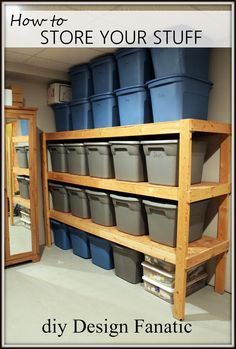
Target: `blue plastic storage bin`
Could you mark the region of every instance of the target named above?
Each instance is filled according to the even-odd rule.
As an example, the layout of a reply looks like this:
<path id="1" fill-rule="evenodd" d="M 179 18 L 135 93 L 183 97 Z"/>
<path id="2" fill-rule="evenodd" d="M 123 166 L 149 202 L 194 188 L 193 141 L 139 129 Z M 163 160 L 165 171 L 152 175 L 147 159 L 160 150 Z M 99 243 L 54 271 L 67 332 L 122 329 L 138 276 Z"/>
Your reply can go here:
<path id="1" fill-rule="evenodd" d="M 27 120 L 21 120 L 20 123 L 21 129 L 21 133 L 24 137 L 25 136 L 29 134 L 29 121 Z"/>
<path id="2" fill-rule="evenodd" d="M 151 52 L 155 75 L 155 78 L 160 78 L 169 76 L 177 74 L 185 74 L 190 75 L 196 78 L 207 80 L 208 78 L 208 70 L 209 52 L 209 48 L 152 48 Z"/>
<path id="3" fill-rule="evenodd" d="M 74 130 L 85 129 L 89 129 L 93 128 L 93 122 L 91 104 L 88 98 L 83 98 L 81 99 L 72 101 L 70 104 L 71 105 L 71 109 L 72 129 Z"/>
<path id="4" fill-rule="evenodd" d="M 87 98 L 93 94 L 93 89 L 91 72 L 88 65 L 87 64 L 83 64 L 71 68 L 69 72 L 70 78 L 71 78 L 72 92 L 72 100 L 77 99 L 83 98 Z"/>
<path id="5" fill-rule="evenodd" d="M 119 79 L 121 88 L 130 86 L 139 85 L 143 85 L 148 81 L 154 78 L 154 75 L 152 62 L 150 52 L 148 49 L 142 48 L 133 48 L 129 49 L 122 49 L 118 51 L 115 55 L 117 60 L 118 65 Z"/>
<path id="6" fill-rule="evenodd" d="M 119 87 L 118 74 L 117 68 L 116 61 L 113 55 L 108 55 L 104 56 L 101 56 L 91 61 L 90 65 L 92 72 L 94 91 L 94 95 L 110 92 L 112 92 Z"/>
<path id="7" fill-rule="evenodd" d="M 90 247 L 92 259 L 93 264 L 94 264 L 102 268 L 107 270 L 112 269 L 114 268 L 114 264 L 112 246 L 107 240 L 95 236 L 89 235 L 90 241 Z"/>
<path id="8" fill-rule="evenodd" d="M 152 80 L 147 84 L 150 90 L 154 122 L 165 121 L 171 121 L 179 119 L 190 118 L 201 119 L 206 120 L 208 111 L 208 98 L 210 89 L 213 84 L 209 81 L 206 81 L 193 78 L 186 75 L 176 75 L 176 76 L 165 78 Z"/>
<path id="9" fill-rule="evenodd" d="M 53 111 L 54 109 L 54 114 L 56 129 L 57 132 L 71 130 L 71 114 L 70 107 L 69 103 L 62 103 L 58 104 L 52 105 Z"/>
<path id="10" fill-rule="evenodd" d="M 90 247 L 89 239 L 89 235 L 85 232 L 79 229 L 73 228 L 74 227 L 69 227 L 69 229 L 71 240 L 73 252 L 76 255 L 86 259 L 91 258 Z"/>
<path id="11" fill-rule="evenodd" d="M 118 126 L 119 124 L 119 115 L 116 97 L 114 94 L 110 93 L 104 93 L 106 94 L 101 94 L 92 96 L 91 99 L 92 104 L 93 116 L 94 127 L 97 128 L 107 127 Z"/>
<path id="12" fill-rule="evenodd" d="M 120 121 L 120 125 L 126 125 L 141 124 L 145 123 L 152 122 L 152 115 L 151 108 L 149 91 L 142 85 L 140 86 L 136 86 L 125 88 L 120 89 L 115 91 L 116 95 L 118 98 L 118 102 Z"/>
<path id="13" fill-rule="evenodd" d="M 56 246 L 64 250 L 71 249 L 71 243 L 70 236 L 69 234 L 67 225 L 66 225 L 54 220 L 51 220 L 51 227 L 53 232 L 54 238 L 54 242 Z"/>

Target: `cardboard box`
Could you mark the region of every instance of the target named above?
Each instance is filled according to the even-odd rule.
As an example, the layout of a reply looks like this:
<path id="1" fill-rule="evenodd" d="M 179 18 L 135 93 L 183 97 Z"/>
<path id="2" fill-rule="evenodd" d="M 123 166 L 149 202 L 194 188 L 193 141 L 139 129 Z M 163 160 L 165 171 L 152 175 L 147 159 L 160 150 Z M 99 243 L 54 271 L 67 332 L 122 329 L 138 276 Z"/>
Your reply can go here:
<path id="1" fill-rule="evenodd" d="M 10 89 L 5 89 L 4 94 L 5 92 L 5 106 L 12 106 L 13 102 L 12 94 L 12 90 Z"/>
<path id="2" fill-rule="evenodd" d="M 48 105 L 60 103 L 70 102 L 72 98 L 72 95 L 71 86 L 66 84 L 58 83 L 54 83 L 50 85 L 48 89 Z"/>

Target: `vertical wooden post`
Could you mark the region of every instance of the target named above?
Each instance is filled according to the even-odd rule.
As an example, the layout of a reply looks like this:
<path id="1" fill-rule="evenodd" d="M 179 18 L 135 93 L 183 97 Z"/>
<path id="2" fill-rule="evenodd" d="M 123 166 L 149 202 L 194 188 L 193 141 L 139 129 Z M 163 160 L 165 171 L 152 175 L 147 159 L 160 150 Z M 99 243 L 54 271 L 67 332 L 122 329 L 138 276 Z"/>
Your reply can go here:
<path id="1" fill-rule="evenodd" d="M 190 130 L 190 125 L 188 120 L 182 120 L 181 125 L 179 147 L 179 175 L 178 208 L 177 231 L 176 260 L 175 283 L 174 303 L 173 310 L 173 316 L 179 320 L 183 320 L 185 313 L 186 282 L 187 277 L 186 260 L 188 249 L 189 232 L 190 214 L 190 207 L 189 196 L 191 181 L 191 169 L 192 147 L 192 134 Z"/>
<path id="2" fill-rule="evenodd" d="M 9 137 L 7 137 L 7 145 L 6 143 L 7 149 L 6 148 L 7 154 L 7 167 L 8 187 L 8 193 L 9 203 L 10 221 L 10 225 L 14 225 L 14 206 L 13 199 L 14 191 L 13 172 L 13 165 L 12 160 L 13 162 L 12 153 L 13 153 L 12 148 L 13 150 L 12 139 Z"/>
<path id="3" fill-rule="evenodd" d="M 229 179 L 230 169 L 230 136 L 224 136 L 220 146 L 220 183 L 228 183 Z M 220 240 L 227 240 L 228 236 L 228 213 L 229 199 L 229 195 L 225 195 L 223 200 L 220 205 L 218 215 L 217 238 Z M 226 256 L 226 252 L 217 257 L 215 280 L 215 292 L 224 293 L 225 285 Z"/>
<path id="4" fill-rule="evenodd" d="M 46 135 L 44 132 L 42 135 L 42 179 L 43 191 L 44 209 L 44 213 L 45 233 L 45 240 L 46 246 L 50 247 L 52 243 L 51 235 L 50 222 L 49 209 L 50 211 L 49 204 L 48 183 L 48 179 L 47 174 L 48 170 L 47 151 Z"/>

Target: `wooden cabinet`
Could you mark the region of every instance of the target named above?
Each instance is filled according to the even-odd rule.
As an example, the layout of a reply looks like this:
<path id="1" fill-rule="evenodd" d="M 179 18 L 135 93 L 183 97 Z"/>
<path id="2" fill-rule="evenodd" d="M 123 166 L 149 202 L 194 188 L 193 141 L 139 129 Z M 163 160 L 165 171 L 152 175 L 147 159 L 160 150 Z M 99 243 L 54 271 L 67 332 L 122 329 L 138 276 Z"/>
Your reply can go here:
<path id="1" fill-rule="evenodd" d="M 50 218 L 86 231 L 92 234 L 120 244 L 171 263 L 176 264 L 176 278 L 173 311 L 173 316 L 180 320 L 184 319 L 185 303 L 186 277 L 188 269 L 212 258 L 218 256 L 215 281 L 215 291 L 220 293 L 224 292 L 226 253 L 229 247 L 227 235 L 228 204 L 230 191 L 229 175 L 230 169 L 230 128 L 229 124 L 207 121 L 187 119 L 170 122 L 164 122 L 149 124 L 98 129 L 71 131 L 51 133 L 44 133 L 42 137 L 43 149 L 42 154 L 43 174 L 44 210 L 45 219 L 46 239 L 47 246 L 51 246 Z M 110 139 L 118 137 L 136 137 L 162 135 L 169 135 L 174 134 L 179 135 L 179 187 L 152 185 L 146 182 L 138 183 L 119 181 L 112 179 L 93 178 L 88 176 L 79 176 L 66 173 L 60 173 L 48 172 L 47 161 L 47 142 L 75 140 L 81 143 L 87 139 Z M 174 200 L 178 201 L 177 242 L 177 247 L 173 248 L 151 241 L 148 236 L 134 236 L 120 232 L 116 227 L 105 227 L 95 224 L 89 219 L 81 219 L 66 213 L 56 211 L 49 208 L 48 180 L 53 180 L 61 182 L 126 193 L 130 193 L 152 197 Z M 190 185 L 191 168 L 192 138 L 193 134 L 210 137 L 217 143 L 220 149 L 220 183 L 206 182 L 195 185 Z M 190 208 L 190 203 L 214 197 L 222 197 L 218 218 L 218 227 L 215 238 L 205 236 L 200 240 L 188 244 Z"/>

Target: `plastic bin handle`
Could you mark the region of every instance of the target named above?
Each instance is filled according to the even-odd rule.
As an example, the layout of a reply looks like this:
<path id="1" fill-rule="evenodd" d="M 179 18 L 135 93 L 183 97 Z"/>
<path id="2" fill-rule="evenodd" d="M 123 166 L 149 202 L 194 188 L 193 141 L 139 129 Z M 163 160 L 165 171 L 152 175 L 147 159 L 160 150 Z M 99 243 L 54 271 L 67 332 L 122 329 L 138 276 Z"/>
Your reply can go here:
<path id="1" fill-rule="evenodd" d="M 67 151 L 68 154 L 70 151 L 76 151 L 76 148 L 71 148 L 73 147 L 69 148 L 67 147 L 66 151 Z"/>
<path id="2" fill-rule="evenodd" d="M 91 151 L 98 151 L 98 148 L 93 148 L 95 147 L 92 148 L 88 147 L 88 150 Z"/>
<path id="3" fill-rule="evenodd" d="M 127 152 L 127 148 L 115 147 L 114 150 L 114 152 L 119 151 Z"/>

